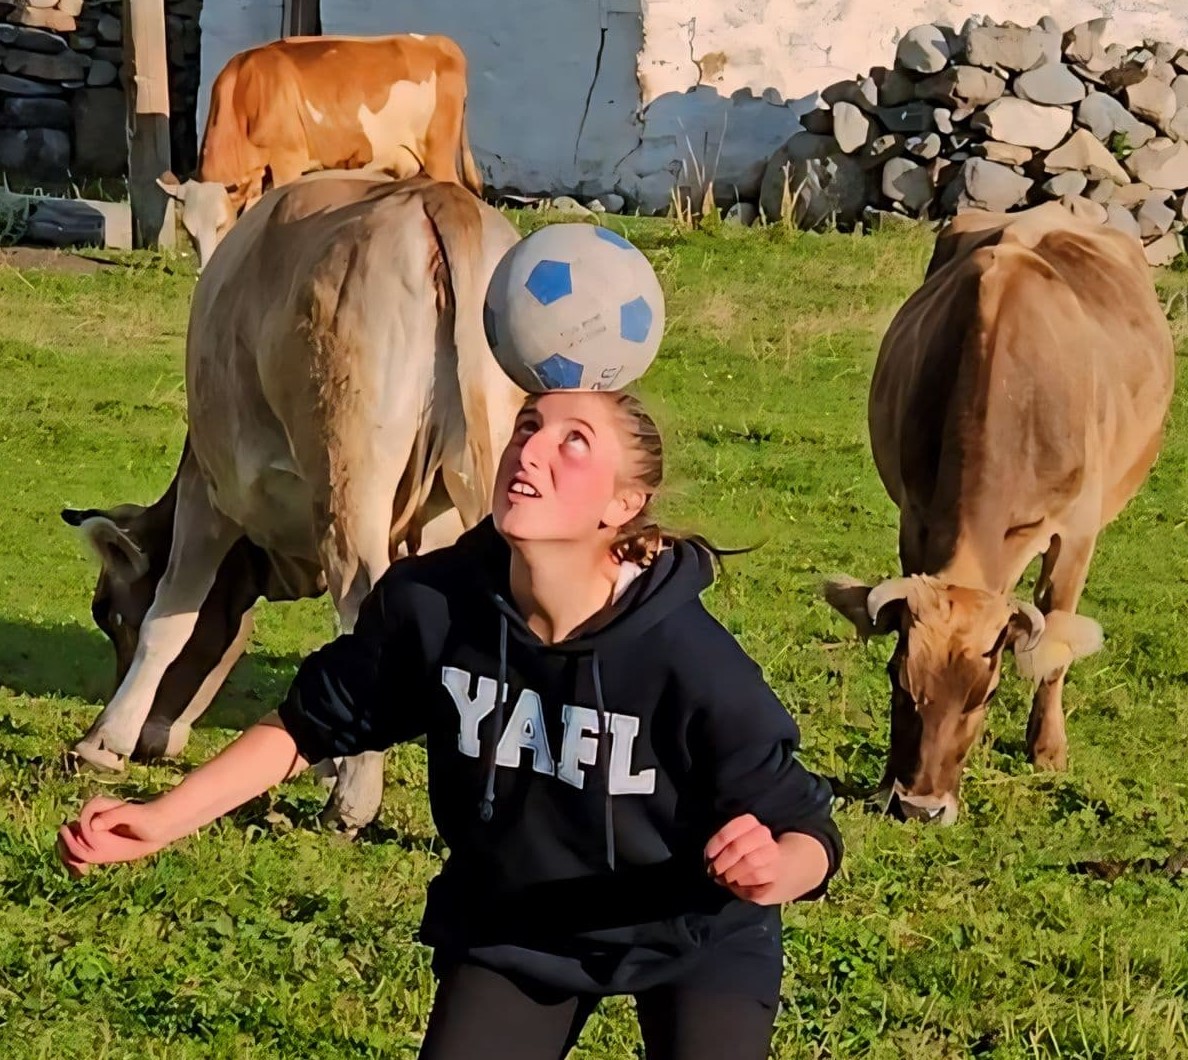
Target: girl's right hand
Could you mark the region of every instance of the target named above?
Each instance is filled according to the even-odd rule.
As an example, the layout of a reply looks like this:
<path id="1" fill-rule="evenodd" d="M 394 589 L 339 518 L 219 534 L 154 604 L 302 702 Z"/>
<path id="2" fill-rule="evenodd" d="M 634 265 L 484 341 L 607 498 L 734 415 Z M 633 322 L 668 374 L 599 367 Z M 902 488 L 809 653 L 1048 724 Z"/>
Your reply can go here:
<path id="1" fill-rule="evenodd" d="M 138 860 L 158 851 L 168 844 L 170 837 L 155 823 L 150 804 L 130 803 L 106 797 L 96 797 L 85 805 L 77 821 L 67 823 L 58 832 L 57 853 L 73 877 L 83 876 L 94 865 Z"/>

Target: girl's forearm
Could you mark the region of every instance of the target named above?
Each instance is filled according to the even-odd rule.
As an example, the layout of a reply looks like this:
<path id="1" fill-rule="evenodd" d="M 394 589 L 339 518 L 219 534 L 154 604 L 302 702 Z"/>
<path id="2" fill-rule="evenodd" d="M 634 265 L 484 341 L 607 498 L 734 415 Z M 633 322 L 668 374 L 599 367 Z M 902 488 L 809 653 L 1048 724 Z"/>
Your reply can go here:
<path id="1" fill-rule="evenodd" d="M 779 894 L 773 897 L 781 903 L 794 901 L 818 887 L 825 879 L 829 871 L 829 855 L 821 841 L 806 833 L 791 832 L 780 835 L 777 839 L 783 868 L 779 875 Z"/>
<path id="2" fill-rule="evenodd" d="M 270 716 L 247 730 L 217 756 L 191 773 L 179 784 L 144 807 L 161 841 L 167 843 L 194 832 L 214 820 L 307 768 L 309 763 L 301 757 L 292 736 Z"/>

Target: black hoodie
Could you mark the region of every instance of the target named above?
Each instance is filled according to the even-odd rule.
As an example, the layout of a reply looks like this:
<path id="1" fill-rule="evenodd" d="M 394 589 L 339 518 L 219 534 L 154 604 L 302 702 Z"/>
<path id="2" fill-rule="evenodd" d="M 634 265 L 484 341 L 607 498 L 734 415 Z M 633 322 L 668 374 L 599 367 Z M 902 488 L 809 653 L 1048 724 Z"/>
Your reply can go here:
<path id="1" fill-rule="evenodd" d="M 781 957 L 779 909 L 737 899 L 707 877 L 703 846 L 727 820 L 751 812 L 776 834 L 797 831 L 817 837 L 828 851 L 831 876 L 841 857 L 841 839 L 830 817 L 830 789 L 796 760 L 799 731 L 750 658 L 702 606 L 698 594 L 713 581 L 710 556 L 691 542 L 665 549 L 620 597 L 607 619 L 559 644 L 545 645 L 509 603 L 509 549 L 488 518 L 448 548 L 393 564 L 362 605 L 356 628 L 305 659 L 280 710 L 280 718 L 307 761 L 380 749 L 425 735 L 433 819 L 451 854 L 429 890 L 420 938 L 448 960 L 465 959 L 567 990 L 600 994 L 635 993 L 661 983 L 717 977 L 737 989 L 774 1001 Z"/>

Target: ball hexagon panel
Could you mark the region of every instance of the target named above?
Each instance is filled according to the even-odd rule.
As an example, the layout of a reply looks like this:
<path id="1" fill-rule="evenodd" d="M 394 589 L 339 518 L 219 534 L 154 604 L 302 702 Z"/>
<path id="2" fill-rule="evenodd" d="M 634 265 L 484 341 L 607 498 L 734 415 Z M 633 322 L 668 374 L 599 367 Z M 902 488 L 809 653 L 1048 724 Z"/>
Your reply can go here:
<path id="1" fill-rule="evenodd" d="M 642 296 L 620 307 L 620 334 L 623 339 L 633 342 L 642 343 L 646 341 L 652 324 L 653 314 L 650 306 Z"/>
<path id="2" fill-rule="evenodd" d="M 576 389 L 581 387 L 584 366 L 559 354 L 555 354 L 533 367 L 535 372 L 541 383 L 547 389 Z"/>

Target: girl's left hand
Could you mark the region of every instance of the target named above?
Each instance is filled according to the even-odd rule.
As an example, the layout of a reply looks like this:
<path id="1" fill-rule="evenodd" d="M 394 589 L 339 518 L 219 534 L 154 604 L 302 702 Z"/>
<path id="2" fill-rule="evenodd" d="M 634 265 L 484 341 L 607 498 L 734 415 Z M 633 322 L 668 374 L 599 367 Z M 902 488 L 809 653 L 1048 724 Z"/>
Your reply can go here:
<path id="1" fill-rule="evenodd" d="M 760 904 L 772 904 L 782 899 L 771 894 L 780 877 L 782 866 L 781 848 L 768 827 L 760 823 L 754 815 L 747 814 L 731 820 L 710 839 L 705 849 L 709 874 L 715 881 L 728 889 L 738 897 Z"/>

